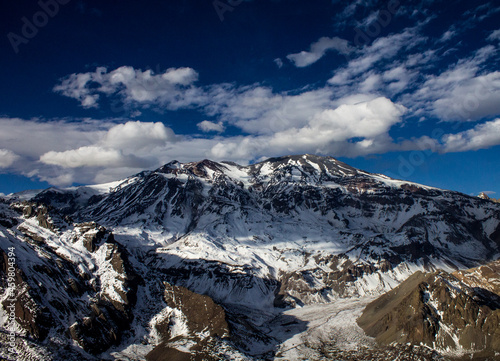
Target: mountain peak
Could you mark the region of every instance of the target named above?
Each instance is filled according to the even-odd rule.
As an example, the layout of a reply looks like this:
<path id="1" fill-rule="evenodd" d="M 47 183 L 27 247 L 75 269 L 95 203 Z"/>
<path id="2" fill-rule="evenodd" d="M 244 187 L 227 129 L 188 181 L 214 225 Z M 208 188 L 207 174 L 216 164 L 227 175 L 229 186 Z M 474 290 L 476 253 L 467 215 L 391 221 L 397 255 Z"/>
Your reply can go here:
<path id="1" fill-rule="evenodd" d="M 253 166 L 260 170 L 269 164 L 273 170 L 285 168 L 291 168 L 296 167 L 301 169 L 310 174 L 316 173 L 321 174 L 325 174 L 342 177 L 347 176 L 353 176 L 359 174 L 361 171 L 342 162 L 330 156 L 323 156 L 308 154 L 301 155 L 292 155 L 270 158 Z"/>
<path id="2" fill-rule="evenodd" d="M 478 195 L 479 198 L 489 200 L 490 198 L 486 193 L 482 192 Z"/>

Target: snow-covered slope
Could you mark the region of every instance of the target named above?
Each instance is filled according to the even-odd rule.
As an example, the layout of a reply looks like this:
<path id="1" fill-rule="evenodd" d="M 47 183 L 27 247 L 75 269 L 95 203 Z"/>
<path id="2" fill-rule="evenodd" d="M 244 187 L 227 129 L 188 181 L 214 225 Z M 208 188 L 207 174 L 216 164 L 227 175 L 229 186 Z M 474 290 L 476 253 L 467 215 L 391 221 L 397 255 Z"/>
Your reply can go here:
<path id="1" fill-rule="evenodd" d="M 40 264 L 46 257 L 61 258 L 82 275 L 82 287 L 91 287 L 84 305 L 90 308 L 96 299 L 106 301 L 112 313 L 121 312 L 127 315 L 125 328 L 130 327 L 135 332 L 121 332 L 106 342 L 107 357 L 125 357 L 128 352 L 144 356 L 158 345 L 179 350 L 194 350 L 187 339 L 206 340 L 201 336 L 183 335 L 187 341 L 181 346 L 166 346 L 151 325 L 152 320 L 174 315 L 168 297 L 164 296 L 165 282 L 209 297 L 222 306 L 233 334 L 218 341 L 218 349 L 237 358 L 254 357 L 272 358 L 288 340 L 308 329 L 308 322 L 295 320 L 297 326 L 278 336 L 272 325 L 286 308 L 329 303 L 339 298 L 378 296 L 394 288 L 416 271 L 455 270 L 477 266 L 500 257 L 500 205 L 475 197 L 416 184 L 362 171 L 329 157 L 302 155 L 274 158 L 249 166 L 207 160 L 183 164 L 173 161 L 154 171 L 145 171 L 122 181 L 104 185 L 44 190 L 28 201 L 11 197 L 4 205 L 5 220 L 0 228 L 3 250 L 7 241 L 25 251 Z M 74 326 L 73 338 L 85 349 L 86 317 L 72 311 L 60 322 L 61 328 Z M 28 264 L 20 264 L 28 285 L 35 279 L 44 284 L 38 271 Z M 178 316 L 172 326 L 190 323 Z M 50 301 L 50 296 L 40 296 L 39 305 Z M 113 254 L 119 254 L 122 260 L 112 262 Z M 113 325 L 99 325 L 100 329 L 109 330 Z M 172 336 L 171 331 L 164 331 L 164 339 Z M 40 241 L 28 242 L 29 237 Z"/>

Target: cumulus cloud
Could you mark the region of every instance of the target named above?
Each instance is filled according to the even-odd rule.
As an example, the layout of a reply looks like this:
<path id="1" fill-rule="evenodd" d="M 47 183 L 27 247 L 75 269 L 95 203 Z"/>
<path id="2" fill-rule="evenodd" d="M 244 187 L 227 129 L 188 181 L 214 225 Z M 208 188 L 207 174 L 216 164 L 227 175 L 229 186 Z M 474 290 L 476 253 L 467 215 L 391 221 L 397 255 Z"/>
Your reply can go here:
<path id="1" fill-rule="evenodd" d="M 88 146 L 84 147 L 81 147 L 77 149 L 60 152 L 51 151 L 46 153 L 40 157 L 40 161 L 45 164 L 58 165 L 64 167 L 73 168 L 86 166 L 91 167 L 109 167 L 122 166 L 126 165 L 126 161 L 122 152 L 115 149 L 106 149 L 95 146 Z"/>
<path id="2" fill-rule="evenodd" d="M 217 123 L 205 120 L 197 124 L 197 127 L 204 132 L 215 132 L 222 133 L 225 129 L 225 128 L 222 122 L 217 122 Z"/>
<path id="3" fill-rule="evenodd" d="M 18 158 L 19 160 L 19 156 L 10 150 L 6 149 L 0 149 L 0 168 L 7 168 L 11 166 Z"/>
<path id="4" fill-rule="evenodd" d="M 77 119 L 77 121 L 63 120 L 50 120 L 36 119 L 26 120 L 18 118 L 6 118 L 4 117 L 0 119 L 0 148 L 8 149 L 21 157 L 23 161 L 38 159 L 40 155 L 52 150 L 61 151 L 94 143 L 103 137 L 110 128 L 117 124 L 110 120 Z"/>
<path id="5" fill-rule="evenodd" d="M 299 127 L 303 126 L 317 113 L 334 105 L 332 89 L 324 88 L 305 92 L 295 95 L 273 93 L 271 88 L 258 87 L 258 88 L 251 89 L 229 98 L 225 106 L 221 108 L 221 115 L 222 119 L 231 123 L 243 130 L 244 132 L 252 134 L 270 134 L 294 127 Z"/>
<path id="6" fill-rule="evenodd" d="M 386 132 L 395 124 L 401 122 L 401 117 L 405 111 L 405 107 L 392 103 L 388 98 L 377 98 L 372 100 L 353 104 L 343 104 L 334 109 L 327 109 L 317 114 L 304 126 L 280 131 L 269 135 L 239 137 L 221 140 L 211 149 L 211 154 L 216 158 L 234 157 L 241 158 L 252 156 L 275 155 L 293 153 L 311 153 L 334 154 L 338 156 L 356 156 L 387 151 L 395 146 Z M 354 142 L 349 141 L 354 138 L 363 138 Z"/>
<path id="7" fill-rule="evenodd" d="M 150 149 L 153 147 L 165 145 L 168 141 L 175 141 L 176 137 L 173 131 L 160 122 L 154 123 L 136 121 L 134 122 L 130 121 L 124 124 L 120 124 L 113 127 L 107 132 L 101 143 L 107 147 L 131 151 L 137 151 L 145 149 Z"/>
<path id="8" fill-rule="evenodd" d="M 40 120 L 25 120 L 17 118 L 0 118 L 0 167 L 8 167 L 15 173 L 37 178 L 55 185 L 68 185 L 75 181 L 82 183 L 94 183 L 96 178 L 103 179 L 102 172 L 116 175 L 120 172 L 121 178 L 139 171 L 159 164 L 169 159 L 167 154 L 161 154 L 178 141 L 178 136 L 169 128 L 160 123 L 131 121 L 122 123 L 112 120 L 77 119 L 44 121 Z"/>
<path id="9" fill-rule="evenodd" d="M 186 86 L 191 84 L 198 80 L 198 73 L 194 69 L 186 67 L 181 68 L 171 68 L 161 75 L 162 79 L 166 80 L 170 83 L 176 85 L 178 84 Z"/>
<path id="10" fill-rule="evenodd" d="M 148 160 L 149 153 L 155 148 L 164 148 L 169 141 L 175 142 L 176 138 L 174 132 L 169 128 L 165 127 L 163 123 L 151 123 L 136 121 L 134 122 L 130 121 L 123 124 L 119 124 L 110 128 L 99 141 L 91 145 L 63 151 L 50 151 L 40 156 L 40 162 L 47 164 L 70 168 L 85 167 L 109 167 L 113 168 L 122 167 L 129 167 L 134 168 L 143 167 L 145 168 L 155 161 Z"/>
<path id="11" fill-rule="evenodd" d="M 94 72 L 72 74 L 63 79 L 54 87 L 54 91 L 71 98 L 77 99 L 84 108 L 97 107 L 101 94 L 110 96 L 115 95 L 121 97 L 125 103 L 158 103 L 173 110 L 203 102 L 203 92 L 198 88 L 191 85 L 198 80 L 198 74 L 194 69 L 185 67 L 181 68 L 170 68 L 159 74 L 155 74 L 149 69 L 144 71 L 128 66 L 123 66 L 111 71 L 99 66 Z"/>
<path id="12" fill-rule="evenodd" d="M 327 38 L 329 37 L 322 37 L 317 41 L 310 45 L 310 51 L 302 51 L 298 53 L 286 55 L 288 59 L 297 67 L 306 67 L 316 62 L 325 55 L 327 51 L 331 50 L 335 50 L 342 54 L 349 54 L 352 50 L 347 40 L 342 39 L 337 37 Z"/>
<path id="13" fill-rule="evenodd" d="M 204 158 L 208 154 L 215 160 L 231 160 L 244 163 L 259 157 L 302 152 L 354 156 L 383 151 L 393 146 L 392 139 L 386 135 L 391 126 L 400 122 L 405 108 L 385 98 L 374 98 L 364 95 L 359 95 L 333 100 L 331 91 L 326 89 L 308 92 L 297 95 L 272 94 L 261 88 L 243 91 L 242 98 L 232 105 L 235 111 L 242 110 L 242 117 L 233 124 L 247 130 L 250 135 L 202 138 L 176 135 L 172 130 L 161 123 L 130 121 L 122 123 L 102 122 L 87 120 L 80 123 L 72 121 L 41 122 L 33 120 L 7 119 L 0 124 L 0 130 L 7 129 L 15 134 L 25 134 L 31 146 L 24 150 L 22 145 L 9 142 L 6 154 L 10 154 L 17 145 L 21 159 L 16 172 L 47 181 L 52 184 L 62 186 L 75 182 L 90 183 L 110 181 L 128 176 L 144 169 L 155 168 L 173 159 L 184 161 Z M 204 121 L 199 124 L 200 129 L 208 131 L 223 131 L 224 123 Z M 265 120 L 275 119 L 273 128 L 264 127 Z M 51 143 L 37 138 L 50 135 Z M 0 140 L 7 140 L 6 132 L 1 131 Z M 33 129 L 41 131 L 39 136 Z M 351 138 L 358 138 L 354 143 Z"/>
<path id="14" fill-rule="evenodd" d="M 328 109 L 316 115 L 307 126 L 299 129 L 291 129 L 277 133 L 273 136 L 272 143 L 277 144 L 285 144 L 288 146 L 295 144 L 326 145 L 332 142 L 341 142 L 353 138 L 373 138 L 386 133 L 395 124 L 400 122 L 405 110 L 403 106 L 394 104 L 388 98 L 378 98 L 373 100 L 356 104 L 344 104 L 335 109 Z"/>
<path id="15" fill-rule="evenodd" d="M 100 78 L 105 70 L 105 68 L 98 68 L 95 73 L 88 73 L 72 74 L 64 79 L 62 79 L 60 83 L 53 88 L 53 90 L 65 96 L 78 100 L 84 108 L 94 108 L 98 106 L 99 94 L 93 94 L 88 84 L 90 84 Z"/>
<path id="16" fill-rule="evenodd" d="M 443 151 L 447 153 L 450 152 L 461 152 L 474 150 L 485 149 L 493 146 L 500 145 L 500 117 L 498 119 L 480 124 L 469 130 L 455 134 L 448 134 L 443 137 Z"/>

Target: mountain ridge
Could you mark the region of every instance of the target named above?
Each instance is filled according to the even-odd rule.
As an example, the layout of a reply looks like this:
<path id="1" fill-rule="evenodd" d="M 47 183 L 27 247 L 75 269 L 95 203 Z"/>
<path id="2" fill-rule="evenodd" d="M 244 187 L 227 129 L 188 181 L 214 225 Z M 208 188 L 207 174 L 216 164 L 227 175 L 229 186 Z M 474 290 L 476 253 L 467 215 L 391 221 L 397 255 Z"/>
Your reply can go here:
<path id="1" fill-rule="evenodd" d="M 221 338 L 210 336 L 203 344 L 215 345 L 237 359 L 276 359 L 298 335 L 308 336 L 309 323 L 302 312 L 287 319 L 290 310 L 305 310 L 344 299 L 367 300 L 390 291 L 416 272 L 455 271 L 483 265 L 500 257 L 500 205 L 482 199 L 358 170 L 332 158 L 306 155 L 273 158 L 248 166 L 205 160 L 187 163 L 171 162 L 153 171 L 145 171 L 118 182 L 99 185 L 45 190 L 28 199 L 9 197 L 3 200 L 0 219 L 2 243 L 15 245 L 39 266 L 50 267 L 43 259 L 52 259 L 65 265 L 53 273 L 73 280 L 58 298 L 60 303 L 75 303 L 73 287 L 91 298 L 78 300 L 81 310 L 62 313 L 51 305 L 51 296 L 33 296 L 40 309 L 51 313 L 59 328 L 66 329 L 85 352 L 113 357 L 112 352 L 125 357 L 131 345 L 144 357 L 157 346 L 187 351 L 189 342 L 204 340 L 198 329 L 189 331 L 190 319 L 164 295 L 165 281 L 180 292 L 184 289 L 193 293 L 188 297 L 206 296 L 222 307 L 232 335 Z M 19 263 L 35 295 L 40 281 L 52 283 L 52 276 L 39 274 L 39 268 Z M 90 348 L 91 329 L 102 330 L 95 335 L 106 350 Z M 49 335 L 47 339 L 54 340 L 54 328 L 48 324 Z M 282 326 L 291 333 L 279 333 L 282 324 L 295 326 Z M 191 352 L 210 352 L 193 346 Z M 300 345 L 299 350 L 304 354 L 311 351 Z M 361 331 L 356 330 L 352 337 L 358 340 Z M 115 319 L 125 320 L 121 327 Z"/>

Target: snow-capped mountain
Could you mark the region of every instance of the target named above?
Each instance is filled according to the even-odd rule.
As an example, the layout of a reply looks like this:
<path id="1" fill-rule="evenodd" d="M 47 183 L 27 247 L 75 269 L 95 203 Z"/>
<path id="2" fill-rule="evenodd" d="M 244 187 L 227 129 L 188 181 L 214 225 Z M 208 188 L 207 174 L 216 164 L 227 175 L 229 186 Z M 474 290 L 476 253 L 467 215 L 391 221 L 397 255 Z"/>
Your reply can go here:
<path id="1" fill-rule="evenodd" d="M 32 197 L 9 196 L 1 202 L 0 235 L 4 259 L 1 270 L 7 267 L 5 255 L 9 246 L 16 249 L 18 290 L 20 294 L 18 332 L 26 336 L 18 347 L 22 352 L 43 355 L 49 360 L 75 353 L 87 358 L 167 360 L 185 356 L 211 359 L 300 359 L 315 349 L 315 342 L 329 337 L 341 328 L 345 337 L 344 348 L 360 342 L 367 345 L 373 342 L 354 322 L 369 301 L 391 290 L 416 272 L 454 271 L 482 265 L 500 258 L 500 205 L 480 198 L 420 185 L 358 170 L 330 157 L 302 155 L 274 158 L 247 167 L 228 162 L 205 161 L 184 164 L 174 161 L 154 171 L 146 171 L 121 181 L 102 185 L 43 190 Z M 325 322 L 313 327 L 320 320 L 311 309 L 325 313 Z M 346 322 L 339 322 L 338 315 L 345 315 Z"/>

